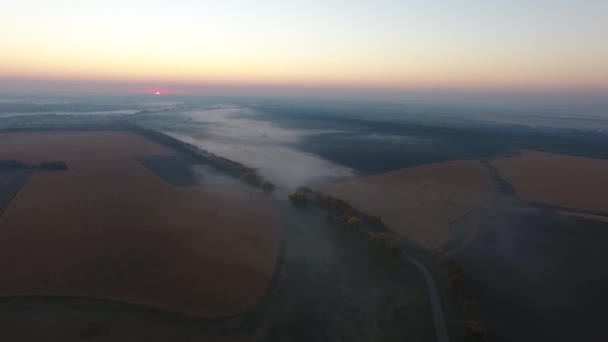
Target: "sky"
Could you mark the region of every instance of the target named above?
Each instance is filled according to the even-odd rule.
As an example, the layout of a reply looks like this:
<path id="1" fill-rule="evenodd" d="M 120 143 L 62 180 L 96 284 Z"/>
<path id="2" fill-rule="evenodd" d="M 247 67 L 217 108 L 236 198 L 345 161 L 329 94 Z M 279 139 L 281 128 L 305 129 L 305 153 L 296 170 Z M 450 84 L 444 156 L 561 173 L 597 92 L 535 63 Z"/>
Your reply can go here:
<path id="1" fill-rule="evenodd" d="M 253 89 L 292 89 L 313 93 L 369 90 L 373 93 L 393 93 L 423 91 L 460 92 L 523 92 L 589 94 L 608 94 L 608 0 L 462 0 L 458 1 L 388 0 L 229 0 L 217 1 L 195 0 L 108 0 L 102 1 L 68 0 L 41 1 L 31 0 L 0 0 L 0 92 L 151 92 L 159 90 L 169 93 L 245 93 Z"/>

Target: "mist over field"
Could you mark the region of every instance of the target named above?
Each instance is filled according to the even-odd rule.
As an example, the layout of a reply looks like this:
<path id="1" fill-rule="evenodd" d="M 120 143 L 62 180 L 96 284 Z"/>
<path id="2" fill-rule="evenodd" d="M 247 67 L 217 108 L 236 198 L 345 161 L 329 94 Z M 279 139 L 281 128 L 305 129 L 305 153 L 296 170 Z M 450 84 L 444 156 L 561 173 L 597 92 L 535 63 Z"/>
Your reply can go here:
<path id="1" fill-rule="evenodd" d="M 502 148 L 493 142 L 486 145 L 478 143 L 477 138 L 468 141 L 465 133 L 458 137 L 448 136 L 427 127 L 477 128 L 481 133 L 487 128 L 500 130 L 523 129 L 531 133 L 567 128 L 601 133 L 608 128 L 608 111 L 578 107 L 555 110 L 548 106 L 541 108 L 530 106 L 491 106 L 476 104 L 463 104 L 450 106 L 415 104 L 406 105 L 343 101 L 271 100 L 267 99 L 168 96 L 78 97 L 42 97 L 30 99 L 5 97 L 0 100 L 0 128 L 14 128 L 43 125 L 49 122 L 79 124 L 127 121 L 160 131 L 205 150 L 256 168 L 263 175 L 282 187 L 292 190 L 299 186 L 321 184 L 366 174 L 438 161 L 462 158 L 466 159 L 500 153 Z"/>
<path id="2" fill-rule="evenodd" d="M 608 0 L 469 1 L 381 0 L 295 0 L 55 1 L 21 0 L 2 2 L 0 24 L 0 341 L 234 341 L 417 342 L 608 341 L 605 319 L 608 305 L 608 200 Z"/>
<path id="3" fill-rule="evenodd" d="M 533 331 L 536 338 L 556 340 L 571 333 L 568 329 L 549 329 L 545 317 L 557 323 L 566 320 L 595 334 L 586 321 L 576 318 L 584 314 L 576 302 L 595 312 L 601 310 L 581 289 L 571 301 L 556 304 L 555 298 L 561 298 L 591 282 L 601 283 L 605 272 L 585 272 L 582 276 L 574 269 L 553 268 L 554 260 L 567 261 L 581 269 L 590 262 L 579 250 L 589 248 L 601 259 L 605 254 L 587 233 L 598 237 L 597 241 L 606 241 L 600 224 L 592 224 L 523 200 L 492 162 L 496 160 L 514 160 L 526 150 L 541 151 L 551 158 L 562 156 L 565 163 L 571 163 L 570 156 L 608 159 L 608 112 L 599 107 L 571 106 L 493 106 L 476 104 L 444 105 L 372 103 L 368 102 L 224 97 L 164 96 L 5 98 L 0 100 L 0 130 L 7 131 L 109 129 L 136 126 L 160 132 L 214 154 L 256 169 L 258 173 L 277 187 L 273 198 L 284 201 L 287 194 L 302 186 L 325 190 L 332 189 L 352 203 L 379 209 L 380 214 L 392 228 L 405 229 L 403 235 L 443 251 L 463 264 L 476 285 L 481 307 L 495 335 L 516 341 Z M 191 165 L 187 159 L 150 155 L 135 159 L 176 187 L 191 184 L 235 188 L 236 179 L 204 165 Z M 574 184 L 573 188 L 584 186 L 596 192 L 602 189 L 585 183 L 600 171 L 588 167 L 587 176 L 554 180 L 560 184 Z M 544 283 L 526 280 L 541 271 L 554 282 L 551 293 L 543 293 Z M 537 310 L 526 317 L 508 314 L 502 309 L 519 310 L 533 302 Z M 311 243 L 299 251 L 312 258 L 314 267 L 324 267 Z M 574 239 L 581 244 L 569 247 L 577 257 L 565 257 L 562 244 Z M 238 183 L 246 198 L 251 194 L 244 184 Z M 316 234 L 325 234 L 320 225 Z M 295 241 L 300 244 L 301 236 L 294 236 Z M 602 297 L 602 291 L 596 291 L 595 297 Z M 510 303 L 499 300 L 508 296 Z"/>
<path id="4" fill-rule="evenodd" d="M 315 129 L 295 129 L 285 128 L 269 122 L 255 119 L 256 111 L 246 108 L 230 106 L 219 106 L 215 108 L 182 112 L 176 114 L 192 120 L 197 125 L 198 130 L 190 131 L 170 130 L 165 133 L 181 140 L 230 159 L 244 163 L 259 170 L 262 175 L 289 189 L 293 190 L 304 184 L 311 184 L 353 176 L 355 172 L 351 169 L 320 158 L 313 154 L 300 151 L 292 146 L 299 143 L 306 137 L 327 133 L 335 131 Z"/>

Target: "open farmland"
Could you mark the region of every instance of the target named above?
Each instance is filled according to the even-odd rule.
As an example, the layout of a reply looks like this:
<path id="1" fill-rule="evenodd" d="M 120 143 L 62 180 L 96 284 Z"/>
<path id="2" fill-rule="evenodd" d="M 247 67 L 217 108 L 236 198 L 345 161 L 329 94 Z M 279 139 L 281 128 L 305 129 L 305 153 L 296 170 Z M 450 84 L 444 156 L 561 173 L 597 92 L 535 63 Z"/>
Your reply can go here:
<path id="1" fill-rule="evenodd" d="M 140 304 L 200 317 L 218 317 L 239 313 L 253 305 L 265 291 L 274 272 L 281 236 L 278 210 L 273 202 L 258 194 L 251 198 L 248 190 L 238 186 L 172 186 L 143 166 L 135 157 L 149 155 L 172 155 L 172 150 L 128 132 L 52 132 L 0 133 L 0 159 L 17 159 L 31 164 L 49 160 L 62 160 L 69 166 L 67 171 L 35 171 L 0 218 L 0 297 L 38 295 L 86 297 Z"/>
<path id="2" fill-rule="evenodd" d="M 92 160 L 106 160 L 113 157 L 124 158 L 129 158 L 134 156 L 145 155 L 172 154 L 171 150 L 163 146 L 147 140 L 133 133 L 117 131 L 78 131 L 50 132 L 42 131 L 40 132 L 20 132 L 0 133 L 0 160 L 16 159 L 26 163 L 36 164 L 43 161 L 54 160 L 62 160 L 68 163 L 73 161 Z"/>
<path id="3" fill-rule="evenodd" d="M 514 186 L 519 196 L 526 200 L 534 202 L 573 209 L 590 213 L 608 213 L 608 202 L 605 197 L 608 192 L 608 160 L 569 156 L 528 150 L 523 150 L 521 156 L 496 160 L 491 163 L 497 167 L 503 177 Z"/>
<path id="4" fill-rule="evenodd" d="M 494 181 L 490 172 L 478 161 L 452 161 L 394 171 L 330 185 L 323 189 L 327 194 L 347 201 L 368 214 L 381 217 L 384 222 L 403 235 L 429 248 L 438 248 L 449 242 L 452 237 L 449 224 L 483 202 L 495 189 Z"/>

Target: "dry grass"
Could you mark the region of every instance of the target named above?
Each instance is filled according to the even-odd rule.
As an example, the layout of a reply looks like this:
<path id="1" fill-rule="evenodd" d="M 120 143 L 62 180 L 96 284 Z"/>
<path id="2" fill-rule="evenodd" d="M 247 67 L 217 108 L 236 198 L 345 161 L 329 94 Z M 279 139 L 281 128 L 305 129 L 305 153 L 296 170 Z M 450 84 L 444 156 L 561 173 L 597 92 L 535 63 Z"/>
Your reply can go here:
<path id="1" fill-rule="evenodd" d="M 608 192 L 608 160 L 578 157 L 524 150 L 522 156 L 497 160 L 493 162 L 500 172 L 516 189 L 519 196 L 527 200 L 576 209 L 603 212 L 608 212 L 608 201 L 606 200 Z"/>
<path id="2" fill-rule="evenodd" d="M 494 191 L 494 182 L 488 170 L 478 161 L 453 161 L 400 170 L 331 185 L 324 189 L 325 193 L 345 200 L 368 214 L 381 217 L 389 226 L 405 236 L 427 247 L 434 248 L 440 247 L 449 241 L 451 237 L 449 225 L 452 221 L 463 215 L 483 201 L 490 192 Z"/>
<path id="3" fill-rule="evenodd" d="M 34 133 L 37 142 L 44 141 L 45 154 L 37 150 L 43 148 L 29 140 L 28 133 L 19 133 L 26 148 L 11 156 L 18 159 L 22 157 L 67 160 L 69 171 L 36 171 L 0 220 L 0 296 L 29 295 L 62 295 L 91 297 L 143 304 L 203 317 L 217 317 L 241 312 L 252 305 L 264 292 L 272 275 L 277 256 L 280 237 L 278 210 L 271 201 L 262 197 L 250 201 L 248 191 L 238 186 L 232 188 L 196 187 L 177 188 L 166 183 L 129 156 L 145 153 L 172 153 L 166 149 L 131 133 L 109 132 L 68 133 L 72 143 L 66 144 L 62 133 Z M 0 144 L 0 155 L 10 155 L 10 148 Z M 74 143 L 79 149 L 70 148 Z"/>

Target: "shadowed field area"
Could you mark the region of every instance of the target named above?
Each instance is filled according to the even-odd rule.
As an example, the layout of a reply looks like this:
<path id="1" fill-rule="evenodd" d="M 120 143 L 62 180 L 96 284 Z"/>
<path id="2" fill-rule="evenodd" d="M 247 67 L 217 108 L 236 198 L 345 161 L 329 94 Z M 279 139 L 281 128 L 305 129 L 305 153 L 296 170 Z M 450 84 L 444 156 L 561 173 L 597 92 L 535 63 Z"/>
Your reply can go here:
<path id="1" fill-rule="evenodd" d="M 32 171 L 27 169 L 22 170 L 0 170 L 0 216 L 1 216 L 24 184 L 26 183 L 29 177 L 32 173 Z"/>
<path id="2" fill-rule="evenodd" d="M 608 192 L 608 160 L 578 157 L 527 150 L 523 150 L 521 156 L 512 158 L 499 159 L 492 162 L 503 176 L 514 186 L 519 196 L 527 200 L 540 203 L 570 208 L 583 211 L 608 213 L 608 202 L 605 197 Z"/>
<path id="3" fill-rule="evenodd" d="M 249 190 L 237 185 L 174 187 L 135 160 L 135 156 L 173 154 L 171 150 L 129 132 L 37 132 L 0 134 L 0 159 L 16 159 L 31 163 L 47 160 L 63 160 L 70 166 L 66 171 L 36 171 L 13 200 L 0 220 L 0 296 L 54 295 L 87 297 L 141 304 L 201 317 L 218 317 L 239 313 L 253 305 L 266 289 L 275 267 L 280 239 L 280 218 L 275 204 L 261 195 L 250 195 Z"/>
<path id="4" fill-rule="evenodd" d="M 448 225 L 483 202 L 489 194 L 495 191 L 495 185 L 490 172 L 478 161 L 452 161 L 394 171 L 327 186 L 324 190 L 327 194 L 346 200 L 359 209 L 371 215 L 380 216 L 385 223 L 405 236 L 429 248 L 437 248 L 447 243 L 453 237 Z"/>
<path id="5" fill-rule="evenodd" d="M 44 340 L 51 336 L 57 341 L 87 340 L 100 341 L 260 341 L 266 342 L 305 341 L 436 341 L 427 288 L 416 267 L 404 258 L 396 258 L 372 242 L 364 234 L 356 234 L 330 222 L 322 215 L 285 206 L 286 220 L 282 255 L 271 293 L 243 315 L 217 320 L 202 320 L 192 319 L 160 310 L 153 310 L 133 305 L 88 299 L 55 297 L 0 298 L 0 334 L 5 340 L 34 341 Z"/>
<path id="6" fill-rule="evenodd" d="M 476 238 L 454 252 L 454 256 L 460 261 L 470 276 L 475 292 L 479 298 L 482 312 L 489 328 L 491 341 L 605 341 L 608 335 L 604 327 L 604 314 L 608 300 L 604 285 L 608 280 L 608 270 L 602 266 L 608 255 L 605 242 L 608 238 L 607 223 L 571 216 L 562 216 L 548 209 L 514 205 L 501 207 L 481 216 L 480 227 Z"/>

